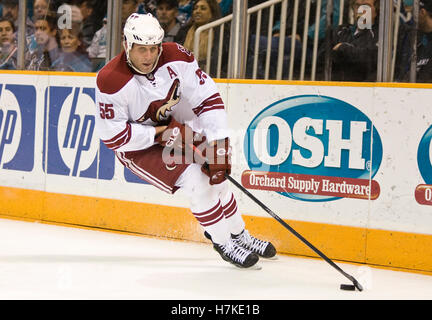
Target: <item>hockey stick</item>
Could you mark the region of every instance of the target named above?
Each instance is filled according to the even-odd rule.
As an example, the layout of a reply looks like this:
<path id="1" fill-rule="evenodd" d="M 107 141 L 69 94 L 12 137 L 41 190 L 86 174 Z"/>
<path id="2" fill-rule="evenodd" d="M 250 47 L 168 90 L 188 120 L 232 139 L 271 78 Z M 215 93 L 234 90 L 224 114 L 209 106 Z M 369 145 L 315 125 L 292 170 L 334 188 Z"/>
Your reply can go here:
<path id="1" fill-rule="evenodd" d="M 344 271 L 329 258 L 323 253 L 319 250 L 313 245 L 294 229 L 284 221 L 277 215 L 253 195 L 232 177 L 226 173 L 225 177 L 239 189 L 244 193 L 263 209 L 293 234 L 310 248 L 328 263 L 343 275 L 350 280 L 353 284 L 360 292 L 364 289 L 359 282 L 352 276 Z"/>
<path id="2" fill-rule="evenodd" d="M 352 282 L 354 287 L 352 289 L 350 288 L 347 290 L 355 290 L 356 287 L 359 291 L 363 291 L 363 288 L 359 282 L 351 275 L 347 273 L 343 270 L 337 265 L 329 258 L 323 253 L 313 245 L 294 229 L 284 221 L 276 214 L 254 196 L 245 188 L 238 182 L 228 174 L 226 172 L 224 177 L 228 180 L 244 193 L 252 200 L 293 234 L 334 268 Z M 193 144 L 188 146 L 196 156 L 201 159 L 204 164 L 208 166 L 208 161 L 200 151 Z M 346 288 L 351 285 L 341 285 L 341 288 Z"/>

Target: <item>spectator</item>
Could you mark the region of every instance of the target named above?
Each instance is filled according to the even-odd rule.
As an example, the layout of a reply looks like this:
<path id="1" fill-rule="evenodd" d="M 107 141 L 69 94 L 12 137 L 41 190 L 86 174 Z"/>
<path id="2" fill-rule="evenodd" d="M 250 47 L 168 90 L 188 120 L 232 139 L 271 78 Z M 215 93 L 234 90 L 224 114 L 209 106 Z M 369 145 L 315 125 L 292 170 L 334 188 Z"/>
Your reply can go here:
<path id="1" fill-rule="evenodd" d="M 57 10 L 61 5 L 66 4 L 72 2 L 69 0 L 48 0 L 54 11 L 58 11 Z"/>
<path id="2" fill-rule="evenodd" d="M 420 0 L 419 3 L 418 28 L 417 33 L 417 55 L 416 78 L 416 82 L 432 82 L 432 0 Z M 410 70 L 411 46 L 409 43 L 403 47 L 398 51 L 398 55 L 403 63 L 396 62 L 396 66 L 403 65 L 402 76 L 400 80 L 405 81 L 410 81 Z M 406 32 L 409 38 L 412 29 L 408 28 Z"/>
<path id="3" fill-rule="evenodd" d="M 37 46 L 33 52 L 28 52 L 29 58 L 28 56 L 27 70 L 35 70 L 46 71 L 51 70 L 51 65 L 59 57 L 59 49 L 57 35 L 57 19 L 52 15 L 48 15 L 44 17 L 41 16 L 35 19 L 35 33 L 34 35 Z"/>
<path id="4" fill-rule="evenodd" d="M 98 0 L 80 0 L 78 6 L 81 12 L 82 18 L 82 24 L 83 44 L 86 49 L 91 43 L 96 31 L 102 27 L 101 21 L 99 19 L 96 15 L 96 9 L 98 4 Z"/>
<path id="5" fill-rule="evenodd" d="M 79 24 L 73 24 L 71 29 L 61 29 L 59 33 L 60 39 L 61 51 L 58 58 L 53 63 L 52 68 L 57 71 L 89 72 L 93 71 L 92 70 L 92 66 L 90 61 L 88 57 L 82 44 L 82 35 Z"/>
<path id="6" fill-rule="evenodd" d="M 232 13 L 233 0 L 217 0 L 217 3 L 218 1 L 220 8 L 222 18 L 223 17 Z"/>
<path id="7" fill-rule="evenodd" d="M 3 0 L 2 2 L 3 8 L 2 13 L 3 17 L 5 17 L 9 19 L 16 19 L 11 21 L 14 21 L 16 24 L 18 17 L 18 9 L 19 5 L 18 0 Z"/>
<path id="8" fill-rule="evenodd" d="M 220 18 L 220 9 L 218 3 L 214 0 L 199 0 L 194 3 L 191 20 L 191 23 L 188 29 L 184 44 L 185 48 L 193 52 L 194 46 L 194 35 L 197 28 L 203 25 L 207 24 Z M 199 52 L 194 52 L 195 57 L 200 67 L 205 71 L 205 67 L 208 45 L 209 30 L 205 30 L 207 31 L 202 32 L 199 41 Z M 214 39 L 218 39 L 217 35 L 213 35 Z M 213 43 L 215 41 L 210 41 Z"/>
<path id="9" fill-rule="evenodd" d="M 319 40 L 325 40 L 326 30 L 327 8 L 327 0 L 322 0 L 321 8 L 320 13 L 319 25 L 318 36 Z M 333 9 L 332 13 L 333 19 L 333 27 L 337 27 L 338 25 L 340 14 L 340 0 L 333 0 Z M 316 29 L 315 23 L 315 19 L 312 19 L 313 23 L 309 26 L 308 31 L 308 35 L 310 39 L 314 39 L 315 27 Z M 349 5 L 349 1 L 343 0 L 341 1 L 344 2 L 344 6 Z M 298 32 L 303 32 L 303 24 L 301 28 Z"/>
<path id="10" fill-rule="evenodd" d="M 83 21 L 83 17 L 80 8 L 77 6 L 73 0 L 70 4 L 65 3 L 70 6 L 71 10 L 72 23 L 81 24 Z"/>
<path id="11" fill-rule="evenodd" d="M 192 14 L 193 7 L 194 1 L 190 0 L 179 0 L 178 11 L 179 11 L 178 16 L 177 18 L 182 25 L 187 25 L 190 21 Z"/>
<path id="12" fill-rule="evenodd" d="M 11 70 L 16 69 L 17 48 L 14 35 L 15 31 L 15 27 L 13 22 L 6 18 L 2 17 L 0 20 L 0 69 L 6 69 Z"/>
<path id="13" fill-rule="evenodd" d="M 419 25 L 419 38 L 417 52 L 417 82 L 432 82 L 432 0 L 420 0 Z"/>
<path id="14" fill-rule="evenodd" d="M 377 44 L 379 35 L 378 25 L 379 5 L 380 0 L 351 0 L 350 5 L 355 15 L 355 25 L 350 25 L 344 24 L 337 27 L 333 33 L 332 56 L 332 80 L 341 81 L 376 81 L 377 72 L 377 60 L 378 48 Z M 358 28 L 357 21 L 362 14 L 358 12 L 359 7 L 363 5 L 371 7 L 371 28 Z"/>
<path id="15" fill-rule="evenodd" d="M 156 0 L 141 0 L 139 4 L 138 3 L 138 8 L 136 12 L 143 14 L 149 13 L 153 15 L 154 16 L 156 16 L 156 12 L 157 2 Z"/>
<path id="16" fill-rule="evenodd" d="M 15 32 L 18 31 L 18 18 L 19 0 L 2 0 L 3 6 L 3 13 L 2 11 L 3 17 L 4 17 L 14 22 L 14 26 Z M 29 17 L 27 17 L 26 22 L 26 35 L 28 36 L 34 33 L 34 26 L 32 22 Z"/>
<path id="17" fill-rule="evenodd" d="M 258 74 L 257 78 L 264 78 L 268 39 L 267 32 L 269 21 L 269 15 L 264 15 L 262 19 L 261 29 L 259 30 L 258 65 L 257 70 Z M 283 69 L 286 75 L 287 74 L 291 49 L 291 39 L 294 17 L 294 2 L 289 2 L 288 5 L 285 33 L 283 65 Z M 279 49 L 280 31 L 280 20 L 277 20 L 272 29 L 272 35 L 270 41 L 271 45 L 270 56 L 270 61 L 276 62 L 269 65 L 269 79 L 276 78 L 278 53 Z M 301 57 L 301 48 L 302 46 L 300 34 L 302 34 L 304 26 L 304 15 L 306 7 L 305 1 L 299 2 L 299 4 L 296 28 L 297 31 L 295 39 L 295 64 L 296 66 L 300 65 Z M 248 58 L 249 62 L 248 64 L 252 65 L 256 35 L 256 15 L 251 16 L 251 37 L 249 43 Z M 254 6 L 266 2 L 262 0 L 250 0 L 248 3 L 249 7 Z M 281 6 L 275 6 L 275 11 L 274 16 L 276 20 L 280 15 Z M 247 72 L 248 77 L 252 76 L 252 71 L 250 68 Z"/>
<path id="18" fill-rule="evenodd" d="M 50 4 L 49 0 L 34 0 L 33 5 L 33 21 L 36 22 L 36 20 L 42 18 L 46 17 L 49 13 L 54 11 Z"/>
<path id="19" fill-rule="evenodd" d="M 105 64 L 106 57 L 107 33 L 107 17 L 105 16 L 103 20 L 103 24 L 102 28 L 97 31 L 93 37 L 91 45 L 87 48 L 88 55 L 92 63 L 92 69 L 96 72 L 100 70 Z"/>
<path id="20" fill-rule="evenodd" d="M 400 16 L 401 20 L 405 23 L 411 24 L 413 21 L 412 8 L 413 10 L 413 0 L 403 0 L 401 3 L 401 9 Z"/>
<path id="21" fill-rule="evenodd" d="M 177 19 L 178 11 L 178 0 L 158 0 L 156 10 L 156 16 L 161 26 L 164 30 L 165 34 L 163 42 L 176 42 L 181 44 L 184 42 L 186 35 L 186 28 L 182 27 L 180 23 Z"/>
<path id="22" fill-rule="evenodd" d="M 122 30 L 128 17 L 133 13 L 138 11 L 138 4 L 139 6 L 138 0 L 123 0 L 122 5 Z"/>

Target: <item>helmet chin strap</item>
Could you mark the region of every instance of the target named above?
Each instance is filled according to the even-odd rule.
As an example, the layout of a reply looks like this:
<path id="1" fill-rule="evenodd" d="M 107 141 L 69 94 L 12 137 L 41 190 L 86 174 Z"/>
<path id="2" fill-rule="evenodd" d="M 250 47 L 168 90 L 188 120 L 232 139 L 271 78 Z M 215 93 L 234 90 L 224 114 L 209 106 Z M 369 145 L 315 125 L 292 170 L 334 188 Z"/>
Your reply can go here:
<path id="1" fill-rule="evenodd" d="M 153 71 L 156 64 L 155 62 L 155 64 L 151 71 L 147 73 L 144 73 L 134 66 L 132 62 L 131 63 L 130 59 L 127 59 L 127 61 L 128 65 L 138 73 L 142 75 L 147 75 L 147 74 L 152 72 Z"/>

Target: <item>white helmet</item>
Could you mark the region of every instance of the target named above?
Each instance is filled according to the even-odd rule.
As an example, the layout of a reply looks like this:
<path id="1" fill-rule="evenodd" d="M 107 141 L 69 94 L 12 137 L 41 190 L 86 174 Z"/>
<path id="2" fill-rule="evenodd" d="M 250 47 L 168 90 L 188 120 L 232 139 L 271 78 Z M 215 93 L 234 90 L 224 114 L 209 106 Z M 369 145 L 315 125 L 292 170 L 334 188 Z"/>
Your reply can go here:
<path id="1" fill-rule="evenodd" d="M 129 58 L 129 52 L 132 47 L 134 43 L 144 45 L 158 45 L 160 46 L 158 59 L 156 61 L 151 72 L 154 69 L 162 52 L 162 48 L 161 44 L 164 37 L 164 30 L 160 25 L 157 19 L 151 14 L 144 14 L 132 13 L 128 18 L 126 22 L 123 30 L 124 36 L 125 41 L 124 46 L 128 62 L 130 66 L 136 70 L 137 72 L 142 73 L 134 67 Z"/>

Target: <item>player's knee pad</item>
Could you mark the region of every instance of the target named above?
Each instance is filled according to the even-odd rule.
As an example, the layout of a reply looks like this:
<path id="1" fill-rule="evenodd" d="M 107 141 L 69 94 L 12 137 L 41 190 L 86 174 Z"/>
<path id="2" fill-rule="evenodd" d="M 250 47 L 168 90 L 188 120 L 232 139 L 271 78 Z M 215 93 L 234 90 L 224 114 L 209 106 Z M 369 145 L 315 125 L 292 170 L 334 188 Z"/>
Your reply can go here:
<path id="1" fill-rule="evenodd" d="M 229 188 L 229 184 L 228 180 L 225 180 L 225 181 L 217 185 L 216 186 L 218 194 L 222 204 L 224 205 L 230 201 L 232 196 L 233 196 L 231 189 Z"/>
<path id="2" fill-rule="evenodd" d="M 203 209 L 209 206 L 213 205 L 219 201 L 219 197 L 220 191 L 218 187 L 215 188 L 215 185 L 210 185 L 208 182 L 208 177 L 201 170 L 201 166 L 197 164 L 192 164 L 188 166 L 188 167 L 179 178 L 175 185 L 181 188 L 180 189 L 189 199 L 191 203 L 191 207 L 195 208 L 197 210 Z"/>

